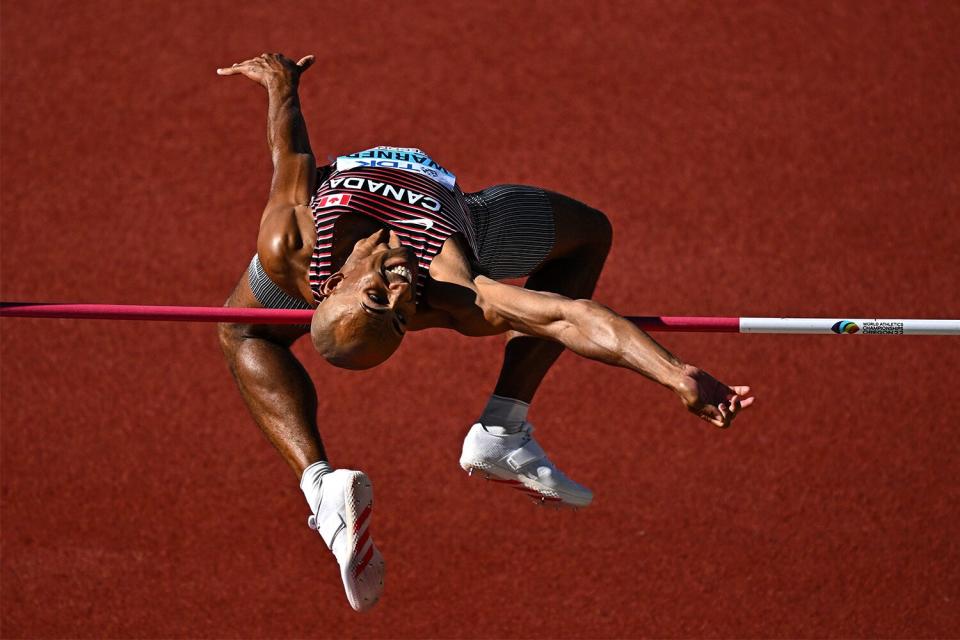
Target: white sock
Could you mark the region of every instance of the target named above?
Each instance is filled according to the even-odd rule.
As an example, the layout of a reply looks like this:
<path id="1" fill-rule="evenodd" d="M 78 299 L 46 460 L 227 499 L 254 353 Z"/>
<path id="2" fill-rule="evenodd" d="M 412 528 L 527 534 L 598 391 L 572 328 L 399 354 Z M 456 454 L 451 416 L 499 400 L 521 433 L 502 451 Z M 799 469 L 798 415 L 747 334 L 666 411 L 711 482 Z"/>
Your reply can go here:
<path id="1" fill-rule="evenodd" d="M 319 461 L 310 465 L 304 470 L 300 483 L 300 487 L 313 514 L 316 515 L 320 503 L 321 493 L 322 477 L 334 470 L 326 461 Z"/>
<path id="2" fill-rule="evenodd" d="M 479 420 L 487 431 L 496 435 L 504 435 L 518 433 L 526 419 L 530 404 L 515 399 L 499 396 L 494 394 L 490 398 Z"/>

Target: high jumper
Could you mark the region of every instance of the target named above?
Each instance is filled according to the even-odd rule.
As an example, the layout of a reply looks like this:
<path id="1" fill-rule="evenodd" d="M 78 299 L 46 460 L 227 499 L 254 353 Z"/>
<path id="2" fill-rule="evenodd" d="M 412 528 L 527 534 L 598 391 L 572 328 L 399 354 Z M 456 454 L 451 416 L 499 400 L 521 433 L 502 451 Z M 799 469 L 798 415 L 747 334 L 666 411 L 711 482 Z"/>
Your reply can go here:
<path id="1" fill-rule="evenodd" d="M 672 390 L 691 413 L 722 429 L 754 401 L 748 386 L 729 386 L 673 355 L 630 321 L 590 299 L 612 243 L 612 227 L 604 214 L 567 196 L 534 187 L 506 184 L 464 194 L 453 173 L 416 148 L 380 147 L 341 156 L 327 166 L 317 167 L 297 94 L 300 77 L 314 63 L 313 55 L 295 61 L 273 52 L 217 70 L 221 76 L 241 75 L 260 84 L 268 93 L 268 142 L 275 170 L 252 261 L 226 302 L 227 307 L 312 309 L 311 325 L 219 324 L 220 341 L 230 369 L 255 421 L 298 476 L 310 510 L 309 525 L 318 531 L 338 561 L 348 600 L 357 611 L 371 608 L 381 596 L 385 564 L 370 535 L 372 484 L 363 472 L 332 467 L 317 426 L 317 390 L 290 346 L 308 333 L 314 346 L 331 365 L 364 370 L 384 362 L 399 346 L 407 332 L 435 328 L 451 329 L 468 336 L 508 334 L 503 363 L 494 391 L 477 422 L 467 431 L 459 461 L 463 469 L 507 484 L 538 500 L 575 508 L 590 505 L 592 492 L 560 472 L 533 437 L 526 411 L 547 371 L 565 348 L 590 359 L 632 370 Z M 523 288 L 499 281 L 527 277 Z"/>

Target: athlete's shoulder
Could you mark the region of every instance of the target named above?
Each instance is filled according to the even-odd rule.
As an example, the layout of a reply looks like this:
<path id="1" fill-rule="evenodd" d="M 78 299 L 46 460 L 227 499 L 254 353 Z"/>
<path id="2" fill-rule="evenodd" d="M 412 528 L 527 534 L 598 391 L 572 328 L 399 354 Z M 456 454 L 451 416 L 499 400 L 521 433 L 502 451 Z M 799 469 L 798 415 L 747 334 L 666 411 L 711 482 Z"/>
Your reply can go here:
<path id="1" fill-rule="evenodd" d="M 316 235 L 312 225 L 312 214 L 309 207 L 303 205 L 272 211 L 262 220 L 257 240 L 257 252 L 265 273 L 275 282 L 290 293 L 297 292 L 304 295 L 297 283 L 301 281 L 306 272 L 308 262 L 314 248 Z"/>

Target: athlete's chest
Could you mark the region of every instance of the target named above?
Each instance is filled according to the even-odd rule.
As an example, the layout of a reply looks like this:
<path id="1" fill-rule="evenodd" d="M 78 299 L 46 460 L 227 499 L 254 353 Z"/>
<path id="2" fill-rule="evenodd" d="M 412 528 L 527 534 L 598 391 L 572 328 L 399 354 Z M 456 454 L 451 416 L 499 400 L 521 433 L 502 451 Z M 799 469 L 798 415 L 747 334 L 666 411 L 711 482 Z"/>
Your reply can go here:
<path id="1" fill-rule="evenodd" d="M 311 256 L 308 278 L 316 300 L 320 300 L 319 286 L 336 268 L 342 248 L 338 249 L 350 220 L 359 217 L 391 230 L 416 255 L 419 268 L 416 285 L 418 302 L 422 299 L 434 258 L 440 254 L 449 238 L 459 236 L 463 237 L 472 255 L 476 255 L 476 237 L 470 209 L 462 192 L 456 184 L 455 176 L 418 149 L 391 147 L 378 147 L 338 158 L 328 169 L 318 186 L 310 205 L 316 232 L 315 246 Z"/>
<path id="2" fill-rule="evenodd" d="M 319 287 L 323 280 L 336 270 L 343 250 L 337 248 L 359 218 L 393 231 L 404 245 L 412 249 L 418 260 L 417 299 L 421 299 L 434 258 L 441 252 L 447 239 L 461 234 L 472 248 L 474 235 L 470 212 L 462 195 L 457 189 L 450 190 L 428 177 L 411 172 L 373 167 L 357 167 L 344 171 L 333 171 L 319 185 L 310 206 L 316 233 L 308 276 L 309 284 L 319 302 Z"/>
<path id="3" fill-rule="evenodd" d="M 344 172 L 334 171 L 319 185 L 310 206 L 316 219 L 337 217 L 340 213 L 351 212 L 370 216 L 400 233 L 408 233 L 441 240 L 455 233 L 472 231 L 470 212 L 462 193 L 456 188 L 450 190 L 429 178 L 410 172 L 386 169 L 359 167 Z"/>

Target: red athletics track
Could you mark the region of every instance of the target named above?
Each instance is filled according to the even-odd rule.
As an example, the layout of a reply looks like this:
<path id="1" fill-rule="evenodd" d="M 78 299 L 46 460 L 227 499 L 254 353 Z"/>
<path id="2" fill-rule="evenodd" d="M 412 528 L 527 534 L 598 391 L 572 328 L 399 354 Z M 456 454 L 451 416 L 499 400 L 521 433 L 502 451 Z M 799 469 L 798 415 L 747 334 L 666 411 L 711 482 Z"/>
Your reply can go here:
<path id="1" fill-rule="evenodd" d="M 457 466 L 461 438 L 493 386 L 501 342 L 436 333 L 416 336 L 387 365 L 366 375 L 333 370 L 300 345 L 298 352 L 331 392 L 320 399 L 323 430 L 336 465 L 365 468 L 376 486 L 375 535 L 388 562 L 387 593 L 374 612 L 362 617 L 348 608 L 332 557 L 305 524 L 306 509 L 295 479 L 252 424 L 221 359 L 212 326 L 195 324 L 4 319 L 2 329 L 2 636 L 6 637 L 960 637 L 960 505 L 956 374 L 960 339 L 664 334 L 668 347 L 731 382 L 754 385 L 758 406 L 725 433 L 694 420 L 668 393 L 637 377 L 566 355 L 548 378 L 531 415 L 557 463 L 596 491 L 595 506 L 575 514 L 538 509 L 508 490 L 468 479 Z M 789 3 L 430 3 L 47 2 L 3 0 L 2 11 L 2 299 L 198 305 L 220 304 L 250 259 L 269 177 L 262 90 L 243 79 L 216 77 L 215 68 L 268 50 L 321 56 L 301 87 L 314 147 L 319 156 L 384 144 L 420 146 L 457 173 L 466 189 L 515 180 L 564 191 L 608 212 L 616 227 L 616 245 L 596 297 L 616 309 L 635 314 L 960 317 L 960 155 L 960 5 L 951 2 Z"/>

